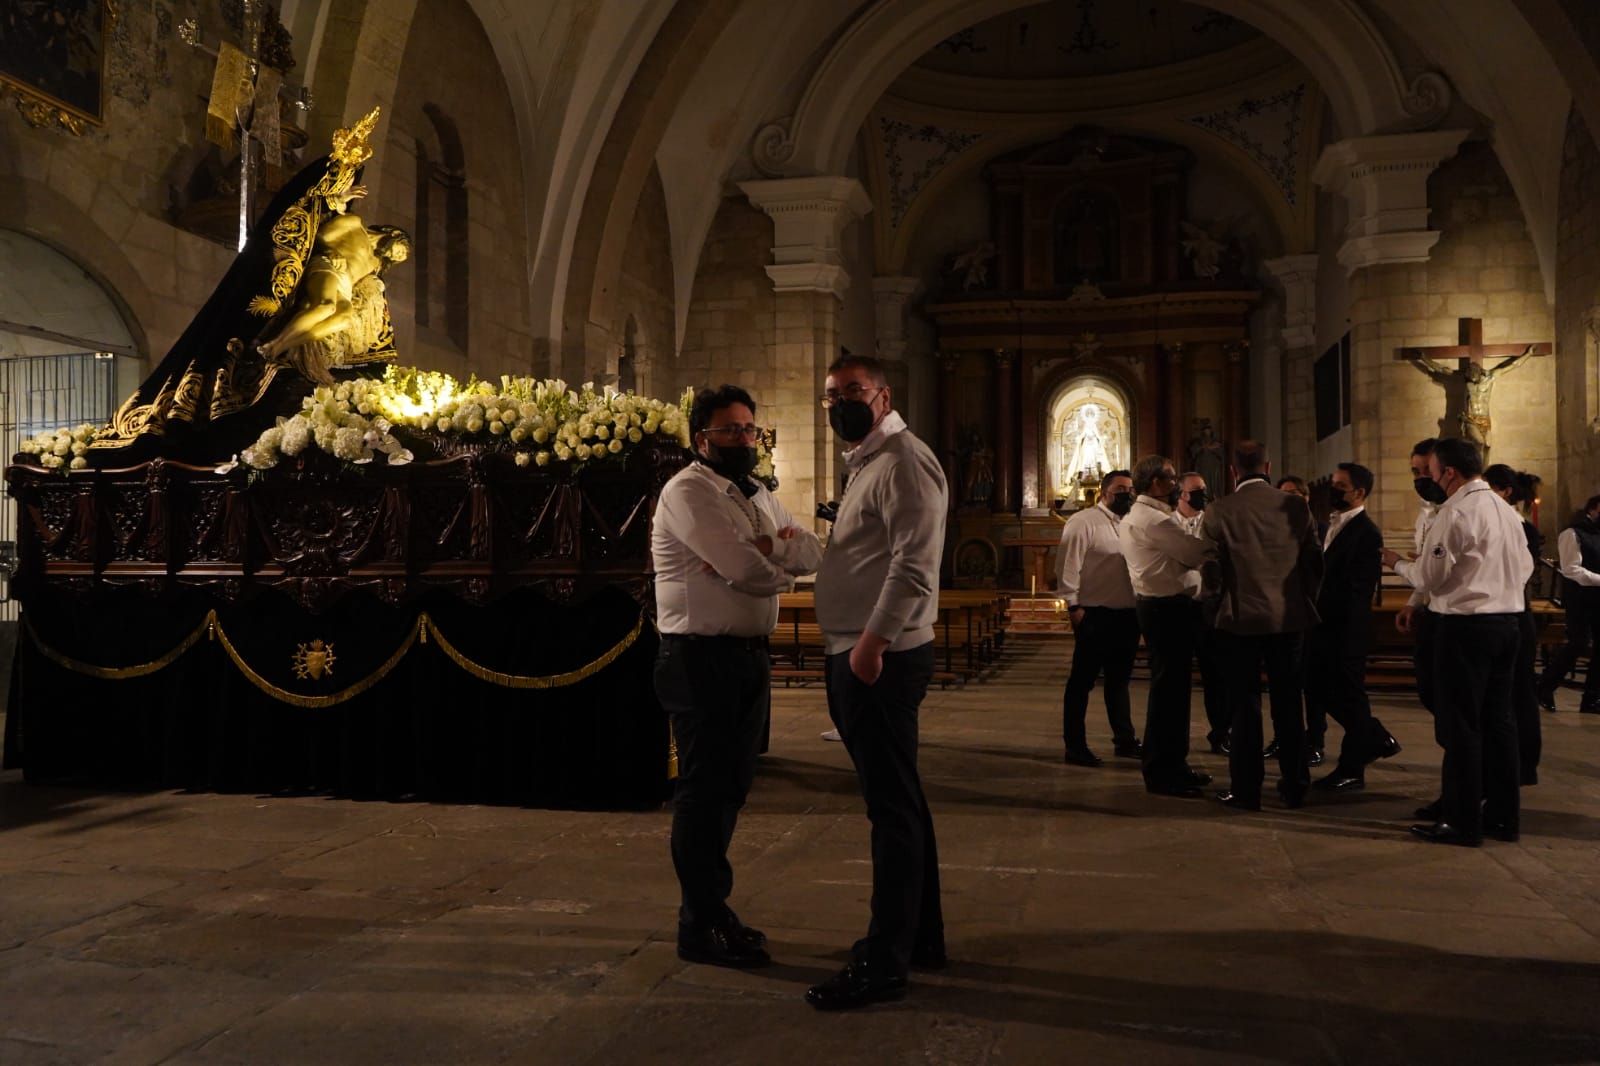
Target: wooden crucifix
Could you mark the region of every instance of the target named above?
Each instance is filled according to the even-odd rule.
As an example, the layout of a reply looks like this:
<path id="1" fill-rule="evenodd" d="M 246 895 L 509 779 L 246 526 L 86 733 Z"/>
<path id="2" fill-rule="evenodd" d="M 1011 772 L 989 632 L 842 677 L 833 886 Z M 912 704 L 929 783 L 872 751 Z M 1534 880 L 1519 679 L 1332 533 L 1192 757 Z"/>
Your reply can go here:
<path id="1" fill-rule="evenodd" d="M 1457 420 L 1459 436 L 1473 443 L 1486 453 L 1490 445 L 1490 403 L 1493 384 L 1497 377 L 1521 364 L 1529 357 L 1550 355 L 1553 351 L 1552 344 L 1546 342 L 1487 345 L 1482 342 L 1482 319 L 1462 318 L 1459 322 L 1459 344 L 1452 346 L 1402 348 L 1397 350 L 1395 358 L 1411 362 L 1448 389 L 1457 384 L 1463 393 Z M 1440 361 L 1451 359 L 1458 361 L 1453 371 Z M 1484 359 L 1500 359 L 1493 367 L 1485 367 Z"/>

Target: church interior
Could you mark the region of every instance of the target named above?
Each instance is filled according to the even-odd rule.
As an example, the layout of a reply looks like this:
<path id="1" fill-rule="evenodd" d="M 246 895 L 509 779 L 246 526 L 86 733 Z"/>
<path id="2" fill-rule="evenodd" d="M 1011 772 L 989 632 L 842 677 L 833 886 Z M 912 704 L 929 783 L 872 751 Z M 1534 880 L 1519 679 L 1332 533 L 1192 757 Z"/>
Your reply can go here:
<path id="1" fill-rule="evenodd" d="M 1553 545 L 1600 484 L 1600 4 L 1579 0 L 13 0 L 0 13 L 0 447 L 15 458 L 0 505 L 0 657 L 10 678 L 0 790 L 0 1059 L 10 1062 L 753 1061 L 1574 1062 L 1600 1060 L 1600 723 L 1562 689 L 1518 845 L 1450 854 L 1412 847 L 1393 826 L 1436 787 L 1440 755 L 1392 621 L 1405 595 L 1391 573 L 1376 606 L 1372 693 L 1405 750 L 1361 796 L 1243 819 L 1146 797 L 1132 765 L 1064 775 L 1055 734 L 1073 640 L 1056 588 L 1063 521 L 1098 504 L 1104 476 L 1159 454 L 1227 496 L 1237 445 L 1258 440 L 1325 519 L 1338 463 L 1373 471 L 1366 508 L 1392 549 L 1414 548 L 1413 443 L 1460 436 L 1540 486 L 1522 512 L 1551 546 L 1533 610 L 1555 648 L 1562 616 Z M 868 899 L 866 829 L 844 751 L 830 744 L 812 601 L 784 598 L 774 636 L 771 732 L 733 849 L 740 885 L 791 959 L 761 976 L 697 971 L 673 958 L 667 799 L 676 751 L 651 693 L 650 506 L 688 442 L 686 390 L 733 383 L 755 397 L 768 485 L 822 537 L 849 470 L 818 396 L 841 351 L 880 359 L 896 409 L 940 462 L 949 490 L 935 687 L 922 711 L 922 770 L 941 829 L 952 965 L 907 1006 L 831 1023 L 798 1003 Z M 368 329 L 334 364 L 252 365 L 258 353 L 320 351 L 304 276 L 357 280 L 336 217 L 371 224 Z"/>

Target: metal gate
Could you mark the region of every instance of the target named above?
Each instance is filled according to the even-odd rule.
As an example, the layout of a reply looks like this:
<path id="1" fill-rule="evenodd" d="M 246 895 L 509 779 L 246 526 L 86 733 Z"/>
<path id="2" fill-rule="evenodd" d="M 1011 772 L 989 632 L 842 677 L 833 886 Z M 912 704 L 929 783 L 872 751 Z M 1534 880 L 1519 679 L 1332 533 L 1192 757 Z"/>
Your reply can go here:
<path id="1" fill-rule="evenodd" d="M 137 373 L 139 360 L 104 352 L 77 352 L 0 359 L 0 454 L 9 465 L 24 439 L 44 431 L 86 423 L 98 425 L 109 422 L 121 397 L 117 378 Z M 16 564 L 17 505 L 8 492 L 0 496 L 0 621 L 16 620 L 18 606 L 10 597 L 10 577 Z"/>

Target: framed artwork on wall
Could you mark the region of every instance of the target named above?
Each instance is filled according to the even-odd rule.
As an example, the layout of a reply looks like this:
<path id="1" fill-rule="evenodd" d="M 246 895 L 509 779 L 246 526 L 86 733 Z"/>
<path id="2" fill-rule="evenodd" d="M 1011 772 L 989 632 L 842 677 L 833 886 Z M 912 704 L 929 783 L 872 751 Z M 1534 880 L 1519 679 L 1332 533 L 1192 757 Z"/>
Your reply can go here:
<path id="1" fill-rule="evenodd" d="M 114 0 L 10 0 L 0 5 L 0 95 L 14 96 L 24 117 L 35 127 L 58 126 L 80 135 L 88 124 L 101 124 L 104 116 L 104 67 L 111 21 L 115 18 Z"/>

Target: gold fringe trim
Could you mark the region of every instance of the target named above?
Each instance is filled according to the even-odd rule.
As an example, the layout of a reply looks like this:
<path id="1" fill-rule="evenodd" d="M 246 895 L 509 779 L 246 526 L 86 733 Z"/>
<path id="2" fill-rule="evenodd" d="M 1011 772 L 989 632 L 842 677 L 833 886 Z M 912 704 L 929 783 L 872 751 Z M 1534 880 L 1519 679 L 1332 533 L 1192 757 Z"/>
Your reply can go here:
<path id="1" fill-rule="evenodd" d="M 465 671 L 482 680 L 512 689 L 547 689 L 565 687 L 581 682 L 607 667 L 623 654 L 639 638 L 644 622 L 644 611 L 629 633 L 617 644 L 590 663 L 576 670 L 558 674 L 541 676 L 516 675 L 491 670 L 468 659 L 446 639 L 436 626 L 430 626 L 434 641 L 447 656 Z"/>
<path id="2" fill-rule="evenodd" d="M 340 692 L 323 696 L 302 695 L 277 686 L 251 668 L 224 631 L 215 610 L 211 610 L 196 629 L 168 653 L 150 662 L 128 667 L 101 667 L 72 658 L 44 644 L 24 612 L 23 621 L 29 638 L 44 657 L 70 671 L 106 680 L 125 680 L 151 675 L 172 664 L 207 635 L 218 642 L 238 670 L 257 688 L 281 702 L 308 709 L 320 709 L 338 705 L 372 688 L 393 670 L 416 643 L 428 643 L 430 634 L 441 650 L 462 669 L 481 680 L 512 689 L 554 689 L 573 685 L 588 679 L 612 664 L 638 640 L 647 616 L 642 610 L 638 621 L 618 643 L 591 662 L 572 671 L 542 676 L 511 674 L 492 670 L 470 660 L 448 641 L 425 612 L 421 613 L 398 649 L 371 674 Z"/>

